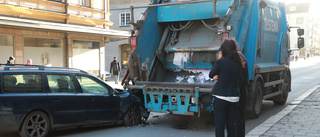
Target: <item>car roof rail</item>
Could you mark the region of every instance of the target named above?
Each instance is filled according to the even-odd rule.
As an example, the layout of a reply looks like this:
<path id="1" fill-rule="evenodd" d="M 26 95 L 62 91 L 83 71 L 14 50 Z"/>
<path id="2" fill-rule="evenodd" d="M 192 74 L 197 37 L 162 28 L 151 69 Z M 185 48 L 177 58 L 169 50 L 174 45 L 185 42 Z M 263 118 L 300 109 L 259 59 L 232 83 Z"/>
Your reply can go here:
<path id="1" fill-rule="evenodd" d="M 89 73 L 85 71 L 80 69 L 75 68 L 61 67 L 51 67 L 43 66 L 38 68 L 40 69 L 38 70 L 60 70 L 71 71 L 75 71 L 79 72 L 86 73 L 88 74 Z"/>
<path id="2" fill-rule="evenodd" d="M 80 72 L 88 74 L 89 73 L 85 71 L 80 69 L 75 68 L 61 67 L 51 67 L 40 65 L 33 65 L 17 64 L 0 64 L 0 66 L 4 65 L 3 68 L 3 70 L 10 70 L 15 69 L 13 70 L 22 69 L 30 69 L 47 70 L 56 70 L 73 71 Z"/>

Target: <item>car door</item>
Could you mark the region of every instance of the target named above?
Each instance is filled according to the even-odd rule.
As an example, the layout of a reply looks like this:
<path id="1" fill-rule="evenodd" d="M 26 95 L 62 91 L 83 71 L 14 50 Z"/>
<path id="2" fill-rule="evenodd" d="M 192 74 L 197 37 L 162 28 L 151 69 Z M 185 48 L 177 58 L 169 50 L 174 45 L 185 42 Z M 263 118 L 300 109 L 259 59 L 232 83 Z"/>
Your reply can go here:
<path id="1" fill-rule="evenodd" d="M 46 77 L 48 86 L 48 95 L 50 103 L 50 110 L 51 108 L 54 124 L 57 126 L 62 126 L 66 124 L 70 125 L 75 124 L 83 123 L 85 118 L 85 110 L 86 108 L 84 100 L 78 97 L 77 94 L 78 93 L 75 86 L 74 81 L 70 76 L 71 75 L 63 74 L 47 74 Z"/>
<path id="2" fill-rule="evenodd" d="M 120 106 L 120 97 L 112 94 L 113 93 L 113 89 L 111 88 L 106 84 L 95 77 L 86 75 L 79 75 L 75 77 L 79 83 L 82 90 L 82 91 L 81 95 L 79 92 L 78 96 L 86 97 L 87 102 L 86 103 L 87 108 L 86 109 L 86 122 L 89 123 L 113 122 L 116 122 L 119 118 Z"/>

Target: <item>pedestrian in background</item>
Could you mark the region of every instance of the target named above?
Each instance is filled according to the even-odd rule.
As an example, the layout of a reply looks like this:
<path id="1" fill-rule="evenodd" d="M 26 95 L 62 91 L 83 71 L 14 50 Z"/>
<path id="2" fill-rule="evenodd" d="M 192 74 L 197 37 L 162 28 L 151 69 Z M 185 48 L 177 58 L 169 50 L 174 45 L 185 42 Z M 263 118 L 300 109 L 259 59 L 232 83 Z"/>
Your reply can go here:
<path id="1" fill-rule="evenodd" d="M 27 62 L 26 66 L 27 65 L 32 65 L 32 59 L 28 59 Z"/>
<path id="2" fill-rule="evenodd" d="M 215 79 L 217 81 L 211 93 L 214 99 L 213 104 L 214 112 L 215 126 L 216 137 L 224 137 L 224 131 L 226 127 L 228 136 L 229 137 L 236 137 L 236 124 L 238 113 L 238 105 L 240 93 L 239 82 L 241 78 L 242 69 L 245 68 L 245 63 L 242 59 L 240 54 L 238 52 L 238 48 L 237 44 L 235 40 L 225 40 L 220 47 L 220 51 L 222 54 L 222 58 L 218 59 L 213 66 L 209 74 L 209 78 L 214 78 L 214 76 L 219 75 Z"/>
<path id="3" fill-rule="evenodd" d="M 111 62 L 110 69 L 110 73 L 112 73 L 114 77 L 115 83 L 115 84 L 119 84 L 118 83 L 119 76 L 120 68 L 119 62 L 118 62 L 116 57 L 113 58 L 115 59 Z"/>
<path id="4" fill-rule="evenodd" d="M 12 56 L 11 55 L 7 61 L 6 65 L 13 65 L 15 60 L 16 59 Z"/>

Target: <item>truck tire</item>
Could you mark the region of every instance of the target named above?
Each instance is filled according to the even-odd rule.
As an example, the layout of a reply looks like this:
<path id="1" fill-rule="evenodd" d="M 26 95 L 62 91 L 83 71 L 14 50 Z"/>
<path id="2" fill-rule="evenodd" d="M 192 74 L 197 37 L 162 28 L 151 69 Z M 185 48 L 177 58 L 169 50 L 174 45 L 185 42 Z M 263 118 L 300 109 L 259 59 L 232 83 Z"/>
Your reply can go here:
<path id="1" fill-rule="evenodd" d="M 286 74 L 285 79 L 283 85 L 282 94 L 278 95 L 279 96 L 274 97 L 273 102 L 275 105 L 284 105 L 286 103 L 288 95 L 290 88 L 290 76 L 288 72 L 287 71 L 287 76 Z"/>
<path id="2" fill-rule="evenodd" d="M 262 90 L 262 85 L 260 81 L 256 81 L 255 85 L 250 88 L 253 90 L 254 90 L 254 98 L 252 100 L 249 104 L 247 104 L 249 108 L 247 111 L 246 116 L 246 117 L 251 119 L 258 118 L 260 114 L 262 106 L 263 95 Z M 254 89 L 251 88 L 255 87 L 254 88 Z"/>

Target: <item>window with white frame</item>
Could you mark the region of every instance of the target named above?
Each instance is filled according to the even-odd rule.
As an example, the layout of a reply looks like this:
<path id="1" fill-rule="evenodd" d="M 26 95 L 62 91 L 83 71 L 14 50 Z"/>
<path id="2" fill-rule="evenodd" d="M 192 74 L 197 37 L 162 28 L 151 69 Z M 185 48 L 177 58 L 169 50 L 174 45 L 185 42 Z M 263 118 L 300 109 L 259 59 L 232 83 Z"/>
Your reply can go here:
<path id="1" fill-rule="evenodd" d="M 90 7 L 91 0 L 81 0 L 81 5 L 83 6 Z"/>
<path id="2" fill-rule="evenodd" d="M 120 15 L 119 22 L 119 26 L 130 26 L 129 22 L 130 22 L 131 19 L 130 12 L 126 12 L 124 13 L 120 13 L 119 17 Z"/>

